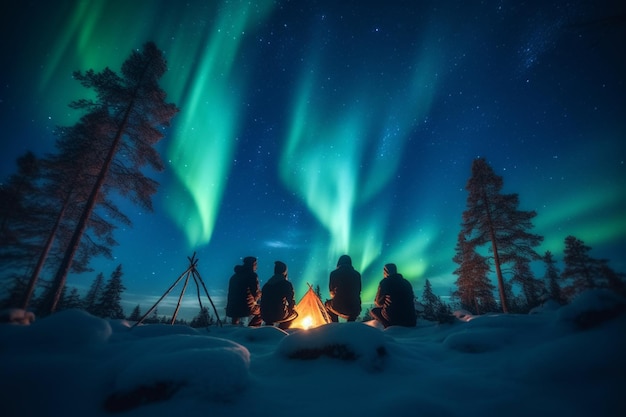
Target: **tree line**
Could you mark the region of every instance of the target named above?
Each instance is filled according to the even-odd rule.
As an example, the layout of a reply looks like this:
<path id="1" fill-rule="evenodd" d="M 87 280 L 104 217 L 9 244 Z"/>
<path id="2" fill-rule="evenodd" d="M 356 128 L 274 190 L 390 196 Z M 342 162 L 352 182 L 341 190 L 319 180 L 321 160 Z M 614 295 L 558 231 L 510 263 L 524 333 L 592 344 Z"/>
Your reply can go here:
<path id="1" fill-rule="evenodd" d="M 66 279 L 69 272 L 79 273 L 91 271 L 89 264 L 94 257 L 103 256 L 111 259 L 112 248 L 117 244 L 113 232 L 121 225 L 130 225 L 130 220 L 113 202 L 114 197 L 126 197 L 146 210 L 152 210 L 152 197 L 157 191 L 158 183 L 142 173 L 146 166 L 158 171 L 164 168 L 155 146 L 164 136 L 164 130 L 178 111 L 175 105 L 167 102 L 159 81 L 167 69 L 166 59 L 154 43 L 149 42 L 139 51 L 134 51 L 123 64 L 119 74 L 107 68 L 100 72 L 74 72 L 74 78 L 94 94 L 95 99 L 80 99 L 69 104 L 82 114 L 76 124 L 56 128 L 55 152 L 39 157 L 30 151 L 17 159 L 17 172 L 0 185 L 0 271 L 3 285 L 13 307 L 27 308 L 32 305 L 36 287 L 44 290 L 36 302 L 38 314 L 43 315 L 81 303 L 87 310 L 104 317 L 121 318 L 123 313 L 115 303 L 116 296 L 107 296 L 113 310 L 97 311 L 95 305 L 106 302 L 90 291 L 81 302 L 75 289 L 66 295 Z M 544 238 L 531 232 L 536 211 L 519 210 L 519 194 L 502 194 L 503 178 L 495 173 L 484 158 L 477 158 L 473 162 L 466 188 L 468 195 L 453 260 L 459 266 L 452 272 L 458 277 L 451 295 L 453 307 L 466 309 L 475 314 L 490 312 L 526 312 L 549 298 L 564 304 L 586 289 L 608 288 L 625 295 L 624 274 L 611 270 L 607 260 L 595 259 L 589 255 L 590 248 L 573 235 L 565 238 L 564 271 L 560 272 L 550 251 L 540 255 L 535 249 Z M 430 282 L 425 280 L 422 317 L 439 321 L 450 315 L 450 306 L 433 293 Z M 542 260 L 546 266 L 545 276 L 540 279 L 534 276 L 530 264 Z M 94 283 L 102 286 L 103 277 L 99 274 Z M 492 275 L 495 271 L 496 286 L 492 285 Z M 121 274 L 121 266 L 112 275 Z"/>
<path id="2" fill-rule="evenodd" d="M 625 274 L 614 271 L 605 259 L 596 259 L 590 255 L 591 248 L 575 236 L 567 236 L 564 241 L 564 270 L 560 272 L 550 250 L 541 255 L 534 249 L 543 241 L 543 237 L 532 233 L 532 219 L 536 217 L 537 212 L 519 210 L 519 194 L 502 194 L 503 178 L 497 175 L 483 157 L 473 160 L 471 175 L 466 185 L 468 195 L 453 260 L 459 267 L 453 272 L 458 277 L 455 283 L 456 290 L 451 294 L 458 306 L 475 314 L 491 312 L 505 312 L 524 313 L 550 299 L 559 304 L 569 303 L 577 295 L 586 290 L 601 288 L 606 288 L 626 297 Z M 542 261 L 545 265 L 545 275 L 540 278 L 536 278 L 531 268 L 532 261 Z M 493 285 L 490 275 L 495 270 L 497 287 Z M 497 289 L 498 301 L 494 295 Z"/>
<path id="3" fill-rule="evenodd" d="M 133 322 L 139 321 L 142 316 L 140 305 L 136 305 L 128 316 L 126 315 L 122 306 L 122 296 L 126 288 L 122 281 L 123 272 L 121 263 L 115 269 L 106 281 L 103 272 L 97 274 L 85 295 L 81 297 L 79 291 L 75 288 L 64 287 L 59 300 L 56 311 L 60 311 L 72 309 L 80 309 L 100 318 L 127 320 Z M 204 307 L 189 321 L 182 319 L 176 319 L 173 324 L 187 325 L 197 328 L 205 327 L 215 324 L 216 320 L 209 312 L 208 307 Z M 5 298 L 0 301 L 0 309 L 15 307 L 21 301 L 23 294 L 19 288 L 14 288 Z M 151 315 L 143 319 L 143 323 L 152 324 L 172 324 L 172 318 L 165 315 L 159 315 L 155 307 Z M 52 287 L 48 286 L 39 297 L 34 297 L 31 306 L 33 310 L 38 311 L 48 298 Z"/>

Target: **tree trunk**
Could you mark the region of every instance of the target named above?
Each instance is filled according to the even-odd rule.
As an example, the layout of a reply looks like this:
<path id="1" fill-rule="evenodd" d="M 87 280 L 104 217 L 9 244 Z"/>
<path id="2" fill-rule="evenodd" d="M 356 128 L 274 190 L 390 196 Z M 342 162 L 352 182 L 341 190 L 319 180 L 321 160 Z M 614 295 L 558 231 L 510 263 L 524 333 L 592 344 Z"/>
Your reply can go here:
<path id="1" fill-rule="evenodd" d="M 483 197 L 485 202 L 487 218 L 491 242 L 492 242 L 492 249 L 494 256 L 494 264 L 495 264 L 499 293 L 503 313 L 508 313 L 508 304 L 506 296 L 503 277 L 501 268 L 500 261 L 496 239 L 496 235 L 488 199 L 485 192 Z"/>
<path id="2" fill-rule="evenodd" d="M 21 309 L 27 309 L 31 299 L 42 268 L 49 253 L 62 220 L 64 216 L 72 193 L 68 192 L 67 196 L 55 221 L 55 223 L 47 238 L 39 258 L 30 279 L 21 304 Z"/>
<path id="3" fill-rule="evenodd" d="M 62 293 L 71 264 L 83 234 L 86 229 L 88 221 L 96 204 L 97 197 L 105 180 L 111 164 L 117 151 L 128 122 L 134 103 L 134 95 L 126 110 L 117 132 L 109 150 L 81 215 L 55 277 L 53 284 L 55 288 L 54 293 L 49 305 L 48 312 L 53 313 L 56 309 L 58 303 Z"/>
<path id="4" fill-rule="evenodd" d="M 504 285 L 504 281 L 502 273 L 498 251 L 495 238 L 495 234 L 492 229 L 492 238 L 491 236 L 492 244 L 492 248 L 494 255 L 494 260 L 496 271 L 499 290 L 499 294 L 501 302 L 503 313 L 508 313 L 508 304 Z"/>

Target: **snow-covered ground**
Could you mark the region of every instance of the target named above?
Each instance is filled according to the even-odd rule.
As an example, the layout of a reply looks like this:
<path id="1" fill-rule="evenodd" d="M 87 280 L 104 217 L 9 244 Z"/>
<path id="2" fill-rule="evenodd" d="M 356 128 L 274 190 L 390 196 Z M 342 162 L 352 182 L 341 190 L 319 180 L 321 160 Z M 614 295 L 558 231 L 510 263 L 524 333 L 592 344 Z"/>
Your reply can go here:
<path id="1" fill-rule="evenodd" d="M 562 308 L 546 307 L 531 315 L 466 316 L 447 326 L 421 321 L 416 328 L 379 328 L 373 323 L 335 323 L 307 330 L 290 330 L 288 334 L 274 327 L 251 328 L 228 325 L 197 330 L 184 326 L 156 325 L 130 326 L 128 322 L 102 320 L 77 310 L 64 311 L 31 323 L 24 316 L 21 324 L 0 324 L 0 415 L 4 417 L 48 416 L 291 416 L 481 416 L 577 416 L 594 417 L 623 415 L 626 403 L 626 300 L 606 291 L 594 291 L 583 294 L 571 304 Z M 15 322 L 24 312 L 12 311 Z"/>

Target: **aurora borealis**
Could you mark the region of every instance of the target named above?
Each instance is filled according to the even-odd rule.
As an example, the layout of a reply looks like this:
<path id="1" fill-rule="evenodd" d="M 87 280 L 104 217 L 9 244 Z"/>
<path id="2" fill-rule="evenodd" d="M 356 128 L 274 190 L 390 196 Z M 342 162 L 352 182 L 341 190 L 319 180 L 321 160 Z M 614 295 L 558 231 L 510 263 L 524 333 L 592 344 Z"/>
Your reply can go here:
<path id="1" fill-rule="evenodd" d="M 145 308 L 185 270 L 188 256 L 197 251 L 200 272 L 218 303 L 234 266 L 246 255 L 258 256 L 260 281 L 270 278 L 275 259 L 286 262 L 299 299 L 309 282 L 326 288 L 328 275 L 340 254 L 349 253 L 363 276 L 365 304 L 372 300 L 385 263 L 394 261 L 420 294 L 426 277 L 440 295 L 448 295 L 454 281 L 452 258 L 467 195 L 464 190 L 473 157 L 483 156 L 504 179 L 505 192 L 520 194 L 521 210 L 537 210 L 534 232 L 546 237 L 538 252 L 549 250 L 560 260 L 565 236 L 574 235 L 593 248 L 592 256 L 609 259 L 614 270 L 625 271 L 626 227 L 626 107 L 625 6 L 616 1 L 534 2 L 320 1 L 267 1 L 65 0 L 2 3 L 2 42 L 7 64 L 1 69 L 0 116 L 3 127 L 1 181 L 15 171 L 15 159 L 29 149 L 39 154 L 52 151 L 54 126 L 74 123 L 77 116 L 66 104 L 87 94 L 71 76 L 73 70 L 118 69 L 125 58 L 146 41 L 154 41 L 167 57 L 169 68 L 161 84 L 180 111 L 159 147 L 167 170 L 154 176 L 161 184 L 153 213 L 144 213 L 127 201 L 119 204 L 133 221 L 134 228 L 117 230 L 116 260 L 97 260 L 92 267 L 108 276 L 118 263 L 123 263 L 127 303 Z M 93 276 L 87 274 L 71 277 L 69 285 L 88 288 Z"/>

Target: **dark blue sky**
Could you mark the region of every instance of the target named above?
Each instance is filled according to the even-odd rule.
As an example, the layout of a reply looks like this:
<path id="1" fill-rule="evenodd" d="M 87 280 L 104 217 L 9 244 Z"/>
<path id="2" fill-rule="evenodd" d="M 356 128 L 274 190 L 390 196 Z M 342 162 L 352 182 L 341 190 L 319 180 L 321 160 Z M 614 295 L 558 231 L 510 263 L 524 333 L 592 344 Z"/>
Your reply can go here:
<path id="1" fill-rule="evenodd" d="M 552 251 L 560 261 L 565 236 L 574 235 L 593 248 L 592 256 L 609 259 L 615 270 L 626 271 L 623 254 L 626 247 L 626 165 L 625 6 L 618 1 L 530 2 L 322 1 L 292 2 L 114 1 L 5 2 L 1 8 L 2 47 L 8 62 L 0 71 L 1 180 L 15 171 L 15 159 L 29 149 L 40 155 L 52 150 L 54 126 L 73 124 L 77 116 L 66 104 L 87 94 L 70 75 L 75 70 L 118 68 L 131 51 L 152 40 L 165 52 L 170 67 L 161 84 L 181 110 L 159 146 L 167 169 L 153 176 L 161 183 L 153 214 L 120 201 L 135 227 L 116 231 L 115 259 L 94 261 L 95 273 L 70 277 L 70 286 L 88 287 L 98 271 L 108 276 L 119 263 L 123 263 L 127 305 L 148 308 L 187 267 L 186 257 L 197 251 L 200 272 L 219 305 L 234 265 L 247 255 L 258 256 L 261 282 L 272 276 L 273 260 L 286 261 L 299 298 L 309 282 L 326 288 L 328 274 L 342 253 L 350 254 L 364 278 L 364 303 L 371 303 L 384 263 L 395 262 L 420 295 L 426 277 L 440 295 L 448 295 L 454 281 L 452 258 L 467 195 L 464 189 L 474 157 L 483 156 L 504 180 L 505 192 L 519 193 L 522 210 L 537 210 L 534 232 L 546 237 L 538 252 Z"/>

